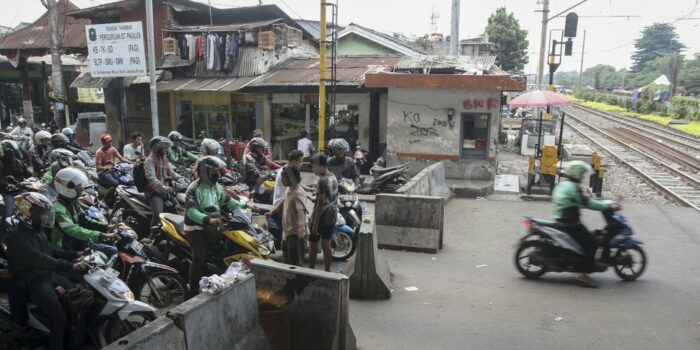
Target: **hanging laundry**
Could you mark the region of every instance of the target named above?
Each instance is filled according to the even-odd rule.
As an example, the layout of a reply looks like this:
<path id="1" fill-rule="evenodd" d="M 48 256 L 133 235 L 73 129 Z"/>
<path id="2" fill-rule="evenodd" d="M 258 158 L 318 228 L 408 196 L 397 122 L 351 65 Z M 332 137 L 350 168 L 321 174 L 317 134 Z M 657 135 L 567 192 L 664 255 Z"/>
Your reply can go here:
<path id="1" fill-rule="evenodd" d="M 238 33 L 234 33 L 230 36 L 232 36 L 231 40 L 231 44 L 227 46 L 227 51 L 228 55 L 233 56 L 235 59 L 238 55 L 239 41 L 239 37 Z"/>
<path id="2" fill-rule="evenodd" d="M 226 38 L 224 35 L 220 35 L 222 36 L 219 36 L 219 70 L 227 70 L 225 63 L 226 59 Z"/>
<path id="3" fill-rule="evenodd" d="M 207 34 L 203 34 L 203 59 L 205 63 L 205 65 L 208 65 L 209 55 L 208 56 L 209 50 L 209 35 Z"/>
<path id="4" fill-rule="evenodd" d="M 245 33 L 245 42 L 248 44 L 253 44 L 255 43 L 255 39 L 254 34 L 253 32 L 248 31 L 246 32 Z"/>
<path id="5" fill-rule="evenodd" d="M 203 61 L 203 38 L 202 34 L 199 34 L 197 37 L 197 60 L 201 61 L 202 59 Z"/>
<path id="6" fill-rule="evenodd" d="M 223 51 L 224 55 L 224 67 L 223 69 L 228 72 L 230 70 L 231 64 L 231 58 L 229 54 L 228 53 L 232 44 L 232 36 L 231 34 L 227 34 L 225 40 L 225 50 Z"/>
<path id="7" fill-rule="evenodd" d="M 180 48 L 180 52 L 179 57 L 186 60 L 188 59 L 189 51 L 188 42 L 186 36 L 184 36 L 180 38 L 179 42 Z"/>
<path id="8" fill-rule="evenodd" d="M 197 48 L 196 39 L 194 35 L 187 34 L 186 36 L 188 51 L 188 60 L 192 60 L 196 59 L 196 50 Z"/>

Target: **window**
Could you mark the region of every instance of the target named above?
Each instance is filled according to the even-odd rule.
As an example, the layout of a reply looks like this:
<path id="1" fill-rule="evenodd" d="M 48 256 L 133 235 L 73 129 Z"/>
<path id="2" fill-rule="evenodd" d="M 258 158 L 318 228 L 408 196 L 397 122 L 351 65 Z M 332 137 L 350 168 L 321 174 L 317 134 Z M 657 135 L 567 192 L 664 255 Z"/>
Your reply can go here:
<path id="1" fill-rule="evenodd" d="M 462 113 L 462 159 L 485 159 L 488 150 L 489 128 L 489 114 L 470 114 Z"/>

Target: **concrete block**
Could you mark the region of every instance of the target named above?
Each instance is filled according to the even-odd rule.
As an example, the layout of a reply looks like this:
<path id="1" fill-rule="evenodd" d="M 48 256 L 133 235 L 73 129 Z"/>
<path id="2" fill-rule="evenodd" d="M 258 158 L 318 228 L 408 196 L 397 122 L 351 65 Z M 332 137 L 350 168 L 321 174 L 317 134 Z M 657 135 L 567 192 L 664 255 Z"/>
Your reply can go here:
<path id="1" fill-rule="evenodd" d="M 375 236 L 374 223 L 363 223 L 358 234 L 356 252 L 347 262 L 342 272 L 349 277 L 350 298 L 355 299 L 382 300 L 391 298 L 391 278 L 389 266 L 379 250 Z"/>
<path id="2" fill-rule="evenodd" d="M 251 274 L 240 279 L 230 288 L 217 295 L 201 294 L 170 310 L 167 314 L 185 334 L 186 345 L 188 350 L 236 349 L 251 349 L 272 350 L 270 342 L 260 325 L 257 300 L 255 278 Z"/>
<path id="3" fill-rule="evenodd" d="M 177 327 L 171 319 L 164 317 L 160 317 L 152 322 L 107 346 L 102 349 L 111 350 L 129 350 L 142 349 L 146 350 L 155 349 L 182 350 L 186 350 L 185 339 L 184 335 L 181 330 Z"/>
<path id="4" fill-rule="evenodd" d="M 345 275 L 292 266 L 271 261 L 252 260 L 252 271 L 255 277 L 260 312 L 265 330 L 271 337 L 276 349 L 307 350 L 356 350 L 356 339 L 348 321 L 349 313 L 349 286 L 348 279 Z"/>
<path id="5" fill-rule="evenodd" d="M 440 197 L 418 196 L 410 196 L 391 194 L 377 194 L 375 208 L 375 230 L 379 248 L 420 251 L 434 253 L 442 249 L 445 199 Z"/>
<path id="6" fill-rule="evenodd" d="M 500 174 L 496 176 L 494 186 L 494 194 L 519 194 L 520 190 L 519 183 L 519 175 Z"/>

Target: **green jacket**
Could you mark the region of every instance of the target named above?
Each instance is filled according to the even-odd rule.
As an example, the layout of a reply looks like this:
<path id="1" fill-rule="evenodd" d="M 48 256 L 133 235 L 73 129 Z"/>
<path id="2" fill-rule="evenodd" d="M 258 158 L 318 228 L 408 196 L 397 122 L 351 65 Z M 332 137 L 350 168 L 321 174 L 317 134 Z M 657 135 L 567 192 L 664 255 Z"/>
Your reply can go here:
<path id="1" fill-rule="evenodd" d="M 107 225 L 89 218 L 76 202 L 66 203 L 64 200 L 60 199 L 54 202 L 55 216 L 55 223 L 51 233 L 51 241 L 54 246 L 60 248 L 64 248 L 64 237 L 67 235 L 78 240 L 90 240 L 94 242 L 99 241 L 101 233 L 107 232 Z"/>
<path id="2" fill-rule="evenodd" d="M 53 181 L 54 175 L 51 169 L 50 169 L 45 172 L 44 173 L 41 178 L 41 182 L 45 184 L 51 184 Z"/>
<path id="3" fill-rule="evenodd" d="M 183 150 L 179 148 L 174 147 L 170 147 L 168 150 L 167 154 L 168 158 L 171 163 L 178 163 L 178 164 L 186 158 L 191 161 L 195 161 L 199 158 L 198 157 L 192 153 Z"/>
<path id="4" fill-rule="evenodd" d="M 188 188 L 186 192 L 186 212 L 185 223 L 189 226 L 199 226 L 203 227 L 206 218 L 221 216 L 221 208 L 226 208 L 230 211 L 246 208 L 247 204 L 234 200 L 225 193 L 223 188 L 220 184 L 210 185 L 205 183 L 200 180 L 195 180 Z"/>
<path id="5" fill-rule="evenodd" d="M 606 210 L 609 206 L 605 203 L 599 200 L 593 199 L 583 195 L 581 188 L 575 183 L 571 181 L 565 181 L 558 184 L 553 191 L 554 212 L 553 216 L 555 220 L 565 223 L 578 223 L 580 220 L 580 209 L 582 208 L 600 211 Z"/>

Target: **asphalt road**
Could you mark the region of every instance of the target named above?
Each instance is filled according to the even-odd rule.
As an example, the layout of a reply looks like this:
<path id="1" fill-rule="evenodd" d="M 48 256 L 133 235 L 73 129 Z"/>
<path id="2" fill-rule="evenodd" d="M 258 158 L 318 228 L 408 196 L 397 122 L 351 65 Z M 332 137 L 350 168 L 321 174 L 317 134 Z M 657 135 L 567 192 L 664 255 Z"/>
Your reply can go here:
<path id="1" fill-rule="evenodd" d="M 393 251 L 382 251 L 392 269 L 394 290 L 392 299 L 385 301 L 350 301 L 351 323 L 361 349 L 700 349 L 700 299 L 697 294 L 700 289 L 700 213 L 684 208 L 633 204 L 625 207 L 623 213 L 644 242 L 649 261 L 648 269 L 637 282 L 623 282 L 611 271 L 594 275 L 602 288 L 588 289 L 575 286 L 573 274 L 548 274 L 535 281 L 522 278 L 514 268 L 513 259 L 516 241 L 524 232 L 521 223 L 523 215 L 549 217 L 551 203 L 535 202 L 452 199 L 446 207 L 445 247 L 438 255 Z M 602 227 L 602 219 L 596 212 L 588 212 L 584 220 L 590 229 Z M 418 291 L 408 292 L 405 287 L 417 287 Z"/>

